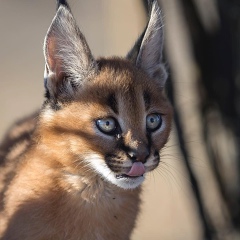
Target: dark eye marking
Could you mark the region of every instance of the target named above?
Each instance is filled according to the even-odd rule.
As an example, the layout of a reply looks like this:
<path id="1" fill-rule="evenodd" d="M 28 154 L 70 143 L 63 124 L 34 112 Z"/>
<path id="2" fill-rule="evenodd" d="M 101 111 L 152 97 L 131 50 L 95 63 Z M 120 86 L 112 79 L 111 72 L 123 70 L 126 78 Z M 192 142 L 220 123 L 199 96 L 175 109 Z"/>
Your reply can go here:
<path id="1" fill-rule="evenodd" d="M 118 114 L 118 104 L 116 100 L 116 98 L 114 94 L 112 94 L 108 97 L 107 101 L 107 105 L 114 111 L 114 113 Z"/>
<path id="2" fill-rule="evenodd" d="M 144 91 L 143 96 L 145 105 L 145 109 L 148 110 L 149 110 L 151 102 L 151 98 L 149 93 L 146 91 Z"/>

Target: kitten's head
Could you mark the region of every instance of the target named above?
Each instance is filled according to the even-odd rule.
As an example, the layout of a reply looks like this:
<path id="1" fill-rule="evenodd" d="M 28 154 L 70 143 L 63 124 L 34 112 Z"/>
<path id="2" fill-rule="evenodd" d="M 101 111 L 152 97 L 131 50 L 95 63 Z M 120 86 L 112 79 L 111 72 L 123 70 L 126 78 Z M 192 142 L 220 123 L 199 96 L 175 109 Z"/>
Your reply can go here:
<path id="1" fill-rule="evenodd" d="M 78 28 L 68 7 L 60 5 L 56 15 L 50 27 L 45 40 L 44 51 L 46 61 L 45 78 L 45 83 L 47 100 L 44 105 L 41 116 L 40 125 L 45 142 L 52 148 L 53 156 L 57 153 L 59 161 L 71 172 L 75 174 L 94 176 L 99 175 L 104 179 L 124 189 L 134 188 L 140 185 L 144 179 L 144 175 L 157 167 L 160 161 L 159 152 L 168 139 L 171 123 L 171 107 L 164 93 L 164 86 L 166 78 L 166 72 L 162 63 L 162 44 L 163 39 L 162 22 L 159 8 L 156 0 L 152 1 L 150 19 L 147 27 L 125 59 L 116 58 L 95 60 L 92 55 L 84 37 Z"/>

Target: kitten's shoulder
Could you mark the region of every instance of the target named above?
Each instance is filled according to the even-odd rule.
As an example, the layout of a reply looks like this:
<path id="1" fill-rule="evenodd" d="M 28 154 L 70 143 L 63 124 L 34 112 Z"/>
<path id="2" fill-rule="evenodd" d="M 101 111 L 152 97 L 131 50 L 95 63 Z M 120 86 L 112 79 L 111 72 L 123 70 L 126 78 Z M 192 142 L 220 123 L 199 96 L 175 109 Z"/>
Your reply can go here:
<path id="1" fill-rule="evenodd" d="M 35 113 L 18 121 L 14 125 L 10 127 L 3 139 L 0 145 L 0 173 L 1 171 L 0 178 L 0 199 L 3 199 L 4 192 L 6 191 L 6 187 L 13 177 L 14 177 L 19 158 L 24 154 L 29 147 L 31 143 L 32 135 L 36 126 L 36 123 L 38 118 L 39 112 L 35 112 Z M 1 203 L 0 208 L 1 210 Z"/>

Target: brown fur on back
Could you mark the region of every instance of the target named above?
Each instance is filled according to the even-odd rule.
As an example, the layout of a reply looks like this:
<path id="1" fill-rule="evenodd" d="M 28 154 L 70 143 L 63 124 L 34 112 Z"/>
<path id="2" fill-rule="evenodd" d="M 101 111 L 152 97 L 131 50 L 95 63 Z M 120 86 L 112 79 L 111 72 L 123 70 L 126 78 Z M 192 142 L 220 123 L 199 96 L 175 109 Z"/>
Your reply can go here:
<path id="1" fill-rule="evenodd" d="M 1 171 L 0 178 L 0 212 L 3 208 L 3 198 L 9 184 L 14 176 L 16 171 L 16 167 L 19 162 L 18 161 L 31 144 L 31 139 L 34 129 L 35 129 L 38 116 L 38 113 L 34 113 L 34 114 L 30 116 L 19 121 L 12 126 L 6 134 L 3 141 L 0 145 L 0 173 Z"/>

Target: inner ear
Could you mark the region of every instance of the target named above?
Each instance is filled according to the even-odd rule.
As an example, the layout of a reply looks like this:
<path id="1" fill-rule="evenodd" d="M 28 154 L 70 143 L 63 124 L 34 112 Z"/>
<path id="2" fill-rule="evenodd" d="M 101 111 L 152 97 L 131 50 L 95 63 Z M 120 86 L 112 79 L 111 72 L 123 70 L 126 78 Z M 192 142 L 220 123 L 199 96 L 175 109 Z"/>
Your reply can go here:
<path id="1" fill-rule="evenodd" d="M 46 62 L 45 83 L 47 90 L 50 94 L 50 97 L 57 98 L 73 98 L 77 90 L 91 78 L 95 76 L 98 70 L 96 62 L 94 59 L 84 36 L 79 29 L 69 8 L 61 4 L 54 18 L 45 38 L 44 47 L 44 53 Z"/>
<path id="2" fill-rule="evenodd" d="M 46 61 L 48 72 L 49 74 L 49 69 L 53 74 L 54 72 L 54 78 L 62 81 L 65 75 L 64 72 L 63 64 L 64 64 L 61 58 L 57 56 L 57 51 L 56 53 L 57 48 L 56 39 L 55 37 L 50 37 L 49 35 L 46 52 Z"/>
<path id="3" fill-rule="evenodd" d="M 149 21 L 146 28 L 135 44 L 131 51 L 128 53 L 127 58 L 133 62 L 138 67 L 142 69 L 147 73 L 149 77 L 153 78 L 158 78 L 162 87 L 165 83 L 166 79 L 166 72 L 163 62 L 162 64 L 163 40 L 163 24 L 161 11 L 158 5 L 158 0 L 151 0 L 150 13 Z"/>

